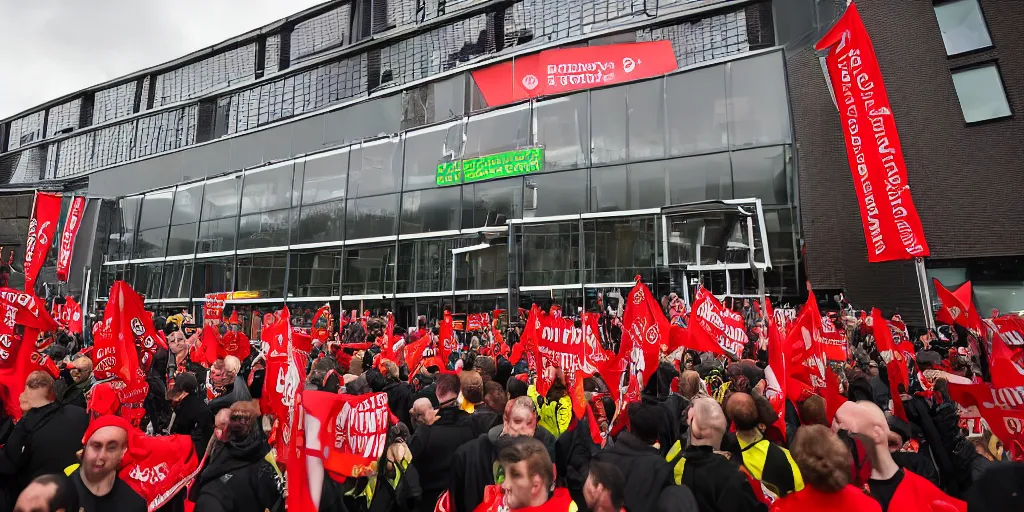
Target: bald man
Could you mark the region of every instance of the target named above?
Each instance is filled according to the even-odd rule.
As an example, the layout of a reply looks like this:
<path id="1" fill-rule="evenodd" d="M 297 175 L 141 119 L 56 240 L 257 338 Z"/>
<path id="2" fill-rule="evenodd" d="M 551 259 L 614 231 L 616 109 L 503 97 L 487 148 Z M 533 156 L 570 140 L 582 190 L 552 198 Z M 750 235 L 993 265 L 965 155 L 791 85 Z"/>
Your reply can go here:
<path id="1" fill-rule="evenodd" d="M 890 430 L 884 413 L 875 403 L 867 401 L 845 402 L 836 412 L 833 423 L 833 430 L 846 430 L 852 435 L 863 442 L 872 467 L 870 479 L 868 483 L 870 495 L 880 504 L 883 511 L 916 512 L 926 512 L 936 510 L 957 510 L 963 512 L 967 510 L 966 502 L 958 500 L 947 495 L 926 479 L 898 466 L 894 460 L 888 448 Z"/>
<path id="2" fill-rule="evenodd" d="M 409 414 L 413 423 L 412 428 L 415 429 L 423 425 L 429 425 L 433 423 L 436 418 L 436 412 L 429 398 L 422 397 L 415 400 Z"/>
<path id="3" fill-rule="evenodd" d="M 92 385 L 92 379 L 93 365 L 91 360 L 86 356 L 79 354 L 72 359 L 67 368 L 68 372 L 61 372 L 62 381 L 60 386 L 61 390 L 57 391 L 61 404 L 67 404 L 76 405 L 85 409 L 86 407 L 86 396 Z"/>
<path id="4" fill-rule="evenodd" d="M 77 492 L 72 482 L 62 474 L 47 474 L 34 479 L 19 496 L 13 512 L 79 512 Z"/>
<path id="5" fill-rule="evenodd" d="M 133 428 L 122 418 L 114 416 L 102 416 L 93 420 L 83 440 L 84 446 L 81 465 L 69 475 L 78 492 L 80 512 L 100 512 L 104 511 L 147 512 L 148 502 L 117 476 L 118 468 L 128 448 L 129 433 Z"/>

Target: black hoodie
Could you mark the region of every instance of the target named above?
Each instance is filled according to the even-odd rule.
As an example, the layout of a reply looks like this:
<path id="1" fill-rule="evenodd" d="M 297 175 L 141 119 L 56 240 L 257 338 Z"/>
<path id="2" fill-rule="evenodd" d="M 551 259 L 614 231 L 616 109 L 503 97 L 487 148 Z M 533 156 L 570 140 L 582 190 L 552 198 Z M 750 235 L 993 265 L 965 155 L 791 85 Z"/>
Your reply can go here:
<path id="1" fill-rule="evenodd" d="M 198 478 L 191 492 L 191 499 L 196 503 L 195 510 L 205 512 L 251 511 L 268 509 L 272 511 L 283 510 L 283 500 L 276 472 L 272 465 L 264 458 L 271 450 L 258 425 L 254 423 L 247 437 L 241 440 L 232 439 L 215 447 L 206 466 Z"/>
<path id="2" fill-rule="evenodd" d="M 614 444 L 605 448 L 594 456 L 594 460 L 610 463 L 619 468 L 626 477 L 624 504 L 627 510 L 657 511 L 659 499 L 663 490 L 674 484 L 673 475 L 673 468 L 660 453 L 659 449 L 642 441 L 628 431 L 620 433 Z"/>

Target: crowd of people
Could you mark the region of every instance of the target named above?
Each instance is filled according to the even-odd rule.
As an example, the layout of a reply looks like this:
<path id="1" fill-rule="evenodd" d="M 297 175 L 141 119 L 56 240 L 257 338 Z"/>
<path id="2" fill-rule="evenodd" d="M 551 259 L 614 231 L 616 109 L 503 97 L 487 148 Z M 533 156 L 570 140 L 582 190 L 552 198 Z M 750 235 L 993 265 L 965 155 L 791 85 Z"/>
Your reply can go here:
<path id="1" fill-rule="evenodd" d="M 927 331 L 916 337 L 909 385 L 892 395 L 885 359 L 864 319 L 844 310 L 832 315 L 837 329 L 845 331 L 849 358 L 832 362 L 843 400 L 817 393 L 770 398 L 769 323 L 757 304 L 736 302 L 730 306 L 744 319 L 748 340 L 742 354 L 724 356 L 690 349 L 662 350 L 655 368 L 636 395 L 615 392 L 625 383 L 609 381 L 599 372 L 572 375 L 531 357 L 521 345 L 530 316 L 511 323 L 495 318 L 478 331 L 454 332 L 455 347 L 443 352 L 442 318 L 405 331 L 382 317 L 349 322 L 312 345 L 302 387 L 335 395 L 385 394 L 391 418 L 386 439 L 371 473 L 314 481 L 319 510 L 360 511 L 681 511 L 885 511 L 1024 510 L 1019 493 L 1024 482 L 1020 448 L 984 428 L 970 429 L 946 388 L 948 381 L 978 380 L 984 360 L 964 354 L 969 334 L 952 341 Z M 60 372 L 32 371 L 19 398 L 21 419 L 3 418 L 0 435 L 0 511 L 244 511 L 285 511 L 287 471 L 279 463 L 280 427 L 289 418 L 271 417 L 259 404 L 269 386 L 288 386 L 267 373 L 267 346 L 258 339 L 242 349 L 245 357 L 222 354 L 211 361 L 196 357 L 204 329 L 219 329 L 221 338 L 239 329 L 234 325 L 195 327 L 187 313 L 152 321 L 166 341 L 146 370 L 147 393 L 140 419 L 131 415 L 94 377 L 94 355 L 80 338 L 62 333 L 47 350 Z M 142 497 L 118 472 L 139 436 L 186 435 L 200 462 L 192 475 L 169 475 L 183 484 L 158 502 Z M 623 342 L 620 317 L 602 312 L 598 337 L 604 351 L 614 353 Z M 675 296 L 664 298 L 660 314 L 685 328 L 688 306 Z M 403 347 L 428 347 L 411 358 Z M 894 412 L 900 403 L 906 419 Z"/>

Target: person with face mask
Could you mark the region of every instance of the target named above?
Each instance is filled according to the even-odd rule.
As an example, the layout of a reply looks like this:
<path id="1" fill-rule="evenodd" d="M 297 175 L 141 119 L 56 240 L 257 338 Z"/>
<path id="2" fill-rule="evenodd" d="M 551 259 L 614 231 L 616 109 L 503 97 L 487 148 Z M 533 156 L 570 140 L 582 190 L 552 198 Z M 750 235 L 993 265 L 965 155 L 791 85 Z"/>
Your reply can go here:
<path id="1" fill-rule="evenodd" d="M 118 476 L 118 470 L 128 449 L 129 432 L 132 428 L 126 419 L 116 416 L 102 416 L 92 421 L 83 439 L 84 446 L 80 466 L 68 475 L 78 491 L 80 512 L 103 512 L 107 511 L 130 512 L 147 512 L 147 501 Z"/>
<path id="2" fill-rule="evenodd" d="M 504 475 L 501 486 L 504 496 L 504 503 L 510 511 L 527 512 L 577 512 L 578 507 L 565 488 L 556 488 L 554 482 L 554 471 L 552 462 L 543 444 L 535 439 L 525 438 L 517 440 L 501 450 L 497 459 Z"/>
<path id="3" fill-rule="evenodd" d="M 500 475 L 495 475 L 495 465 L 502 440 L 519 437 L 537 439 L 547 450 L 549 459 L 553 459 L 554 441 L 553 436 L 543 428 L 538 428 L 538 414 L 535 402 L 529 396 L 521 396 L 507 403 L 504 412 L 502 424 L 492 428 L 486 433 L 458 448 L 452 459 L 451 479 L 449 483 L 450 496 L 455 510 L 474 510 L 484 499 L 486 486 L 500 482 Z"/>

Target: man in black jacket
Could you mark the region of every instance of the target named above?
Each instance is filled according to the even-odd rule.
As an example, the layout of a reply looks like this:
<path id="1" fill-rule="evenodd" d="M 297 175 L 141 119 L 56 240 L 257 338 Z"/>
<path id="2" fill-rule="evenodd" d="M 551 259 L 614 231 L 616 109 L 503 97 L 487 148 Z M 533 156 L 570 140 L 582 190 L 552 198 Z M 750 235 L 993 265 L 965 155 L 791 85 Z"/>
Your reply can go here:
<path id="1" fill-rule="evenodd" d="M 452 374 L 443 374 L 438 376 L 436 384 L 436 396 L 439 406 L 434 424 L 420 426 L 410 439 L 408 445 L 412 455 L 412 463 L 420 476 L 423 499 L 419 510 L 423 512 L 432 512 L 438 499 L 448 488 L 453 455 L 459 447 L 475 438 L 477 434 L 468 413 L 459 409 L 457 402 L 460 390 L 460 383 L 458 377 Z"/>
<path id="2" fill-rule="evenodd" d="M 197 394 L 198 388 L 198 381 L 192 373 L 180 373 L 175 376 L 172 389 L 168 393 L 174 410 L 168 430 L 170 434 L 177 434 L 188 435 L 192 438 L 197 454 L 204 454 L 214 430 L 214 416 L 209 407 Z"/>
<path id="3" fill-rule="evenodd" d="M 545 429 L 537 427 L 537 414 L 536 403 L 529 396 L 522 396 L 507 403 L 504 413 L 502 424 L 493 428 L 458 449 L 452 459 L 451 478 L 449 485 L 450 497 L 455 511 L 472 511 L 483 501 L 485 487 L 496 483 L 495 474 L 497 455 L 504 442 L 516 437 L 533 437 L 544 444 L 552 460 L 556 441 L 553 435 Z"/>
<path id="4" fill-rule="evenodd" d="M 626 410 L 629 422 L 629 430 L 620 433 L 614 444 L 604 449 L 595 456 L 594 460 L 611 464 L 620 469 L 626 477 L 626 482 L 624 502 L 627 510 L 657 510 L 658 501 L 663 490 L 673 484 L 672 467 L 665 459 L 657 446 L 659 429 L 664 419 L 664 412 L 659 405 L 643 403 L 631 403 Z"/>
<path id="5" fill-rule="evenodd" d="M 84 355 L 78 354 L 72 359 L 67 368 L 61 371 L 61 380 L 55 384 L 55 393 L 59 398 L 60 403 L 75 405 L 86 409 L 86 395 L 91 387 L 93 365 L 90 359 Z"/>
<path id="6" fill-rule="evenodd" d="M 15 426 L 7 442 L 0 451 L 0 481 L 5 488 L 6 498 L 0 495 L 0 510 L 6 510 L 12 507 L 19 493 L 36 477 L 51 473 L 63 473 L 65 468 L 77 462 L 76 454 L 82 447 L 82 439 L 88 425 L 88 417 L 84 409 L 73 405 L 64 405 L 54 402 L 54 378 L 42 371 L 35 371 L 28 376 L 25 388 L 20 398 L 24 414 Z"/>
<path id="7" fill-rule="evenodd" d="M 410 413 L 414 400 L 413 395 L 414 391 L 411 385 L 399 379 L 399 367 L 393 362 L 387 360 L 384 364 L 386 370 L 384 374 L 385 384 L 382 390 L 388 397 L 389 410 L 404 424 L 408 427 L 412 428 Z"/>

